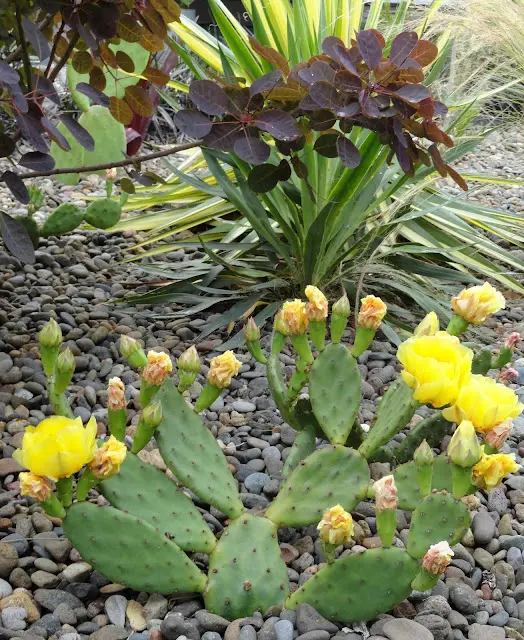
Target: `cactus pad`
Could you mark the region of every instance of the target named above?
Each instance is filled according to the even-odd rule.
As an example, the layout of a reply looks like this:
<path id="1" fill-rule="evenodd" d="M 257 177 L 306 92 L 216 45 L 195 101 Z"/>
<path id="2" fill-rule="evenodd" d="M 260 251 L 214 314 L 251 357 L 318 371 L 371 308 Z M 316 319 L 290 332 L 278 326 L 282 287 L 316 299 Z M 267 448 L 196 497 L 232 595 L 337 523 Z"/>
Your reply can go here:
<path id="1" fill-rule="evenodd" d="M 317 357 L 311 369 L 309 384 L 310 399 L 314 413 L 325 434 L 332 444 L 344 445 L 352 428 L 359 409 L 361 397 L 361 379 L 356 360 L 345 346 L 341 344 L 329 344 Z"/>
<path id="2" fill-rule="evenodd" d="M 421 501 L 413 513 L 407 547 L 408 553 L 414 558 L 422 558 L 432 544 L 447 540 L 450 546 L 457 544 L 469 527 L 470 519 L 469 512 L 463 503 L 454 499 L 452 495 L 444 491 L 439 493 L 435 491 Z"/>
<path id="3" fill-rule="evenodd" d="M 216 547 L 216 539 L 192 501 L 176 485 L 174 481 L 152 465 L 143 462 L 132 454 L 128 454 L 120 468 L 119 473 L 100 484 L 100 489 L 105 498 L 115 507 L 144 520 L 166 535 L 185 551 L 210 553 Z"/>
<path id="4" fill-rule="evenodd" d="M 216 507 L 232 518 L 238 517 L 244 511 L 234 478 L 228 468 L 226 459 L 213 436 L 177 390 L 172 380 L 168 377 L 156 396 L 162 401 L 163 419 L 155 434 L 163 459 L 178 479 L 204 501 Z"/>
<path id="5" fill-rule="evenodd" d="M 63 526 L 66 534 L 83 558 L 110 580 L 127 586 L 138 591 L 146 591 L 167 594 L 179 592 L 201 592 L 205 589 L 207 578 L 177 545 L 149 524 L 112 507 L 103 507 L 81 501 L 69 508 Z"/>
<path id="6" fill-rule="evenodd" d="M 232 522 L 226 529 L 209 559 L 209 583 L 204 595 L 206 608 L 215 613 L 231 620 L 251 615 L 258 610 L 266 611 L 269 607 L 283 604 L 289 592 L 287 569 L 282 559 L 277 537 L 277 527 L 269 520 L 248 514 L 244 514 Z"/>
<path id="7" fill-rule="evenodd" d="M 346 511 L 351 511 L 366 495 L 370 477 L 367 462 L 357 451 L 338 445 L 334 445 L 316 451 L 300 463 L 289 476 L 281 488 L 280 492 L 267 511 L 266 516 L 280 526 L 302 526 L 319 522 L 325 510 L 337 504 L 341 504 Z"/>
<path id="8" fill-rule="evenodd" d="M 399 508 L 404 510 L 413 511 L 421 501 L 422 497 L 418 483 L 417 468 L 414 462 L 409 462 L 398 467 L 392 472 L 397 486 L 399 502 Z M 433 467 L 432 488 L 438 491 L 452 491 L 452 484 L 451 469 L 446 456 L 437 456 L 434 460 Z"/>
<path id="9" fill-rule="evenodd" d="M 329 619 L 345 623 L 371 620 L 381 613 L 387 612 L 410 595 L 412 582 L 418 570 L 417 562 L 402 549 L 393 547 L 392 548 L 367 550 L 361 553 L 351 553 L 320 570 L 288 598 L 285 608 L 294 609 L 300 604 L 306 603 L 311 605 L 322 615 Z"/>

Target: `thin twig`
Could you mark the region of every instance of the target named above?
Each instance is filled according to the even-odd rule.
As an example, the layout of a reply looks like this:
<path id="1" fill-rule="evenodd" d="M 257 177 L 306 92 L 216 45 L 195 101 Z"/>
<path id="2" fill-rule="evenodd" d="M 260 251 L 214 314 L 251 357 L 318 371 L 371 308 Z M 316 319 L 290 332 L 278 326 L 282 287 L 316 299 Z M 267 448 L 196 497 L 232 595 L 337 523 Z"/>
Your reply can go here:
<path id="1" fill-rule="evenodd" d="M 54 37 L 51 51 L 48 62 L 44 74 L 46 78 L 50 71 L 59 41 L 65 28 L 65 22 L 63 19 L 58 30 Z"/>
<path id="2" fill-rule="evenodd" d="M 62 57 L 55 66 L 53 70 L 49 75 L 49 79 L 52 83 L 54 81 L 63 67 L 67 62 L 75 46 L 79 39 L 79 34 L 75 33 Z"/>
<path id="3" fill-rule="evenodd" d="M 21 49 L 22 49 L 22 57 L 26 78 L 26 86 L 28 94 L 32 88 L 32 81 L 31 66 L 27 44 L 24 32 L 22 26 L 22 22 L 21 17 L 20 8 L 21 7 L 17 6 L 15 12 L 17 26 Z"/>
<path id="4" fill-rule="evenodd" d="M 196 147 L 200 145 L 202 141 L 198 141 L 190 142 L 176 145 L 164 150 L 118 161 L 101 164 L 82 167 L 64 168 L 55 169 L 47 171 L 18 174 L 18 178 L 25 179 L 40 177 L 47 177 L 57 175 L 80 173 L 94 173 L 101 170 L 122 167 L 139 163 L 167 156 L 178 152 Z"/>

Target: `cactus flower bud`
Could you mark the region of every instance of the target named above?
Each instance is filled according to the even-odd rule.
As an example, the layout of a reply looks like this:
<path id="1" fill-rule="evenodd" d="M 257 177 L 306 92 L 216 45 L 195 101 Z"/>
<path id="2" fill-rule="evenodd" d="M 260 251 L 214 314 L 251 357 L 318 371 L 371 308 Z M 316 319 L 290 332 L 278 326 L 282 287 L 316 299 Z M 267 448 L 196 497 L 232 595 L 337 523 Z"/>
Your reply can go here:
<path id="1" fill-rule="evenodd" d="M 260 330 L 255 321 L 251 316 L 243 329 L 246 341 L 249 342 L 258 341 L 260 338 Z"/>
<path id="2" fill-rule="evenodd" d="M 398 505 L 397 489 L 393 475 L 388 475 L 375 482 L 373 486 L 375 491 L 376 509 L 378 511 L 389 509 L 396 509 Z"/>
<path id="3" fill-rule="evenodd" d="M 282 309 L 276 314 L 274 322 L 274 327 L 275 331 L 285 336 L 291 335 L 291 331 L 284 318 L 283 310 Z"/>
<path id="4" fill-rule="evenodd" d="M 111 169 L 106 169 L 105 174 L 105 179 L 108 180 L 115 180 L 117 176 L 117 169 L 115 168 L 109 168 Z"/>
<path id="5" fill-rule="evenodd" d="M 415 451 L 413 456 L 415 464 L 419 467 L 430 466 L 433 464 L 434 458 L 434 453 L 429 445 L 426 440 L 424 440 Z"/>
<path id="6" fill-rule="evenodd" d="M 483 285 L 470 287 L 463 290 L 451 299 L 451 304 L 455 314 L 471 324 L 481 324 L 485 322 L 489 315 L 505 308 L 505 300 L 502 294 L 498 291 L 490 284 L 486 282 Z"/>
<path id="7" fill-rule="evenodd" d="M 508 349 L 514 349 L 517 345 L 521 338 L 520 333 L 516 332 L 511 332 L 504 342 L 504 346 Z"/>
<path id="8" fill-rule="evenodd" d="M 109 410 L 116 411 L 121 410 L 126 408 L 125 387 L 121 379 L 117 377 L 114 377 L 109 380 L 108 387 L 108 396 L 107 405 Z"/>
<path id="9" fill-rule="evenodd" d="M 457 428 L 448 446 L 447 454 L 452 463 L 460 467 L 466 468 L 474 466 L 480 460 L 481 454 L 480 445 L 472 422 L 464 419 Z"/>
<path id="10" fill-rule="evenodd" d="M 40 503 L 45 502 L 50 499 L 53 494 L 53 486 L 50 479 L 31 472 L 23 472 L 19 474 L 20 486 L 20 492 L 22 496 L 29 496 Z"/>
<path id="11" fill-rule="evenodd" d="M 501 449 L 504 443 L 511 432 L 513 425 L 512 419 L 507 419 L 486 433 L 484 435 L 484 440 L 487 445 L 493 449 Z"/>
<path id="12" fill-rule="evenodd" d="M 354 523 L 351 515 L 345 511 L 341 505 L 337 505 L 327 510 L 326 510 L 322 518 L 317 527 L 320 533 L 320 537 L 323 542 L 332 545 L 338 546 L 349 540 L 352 536 L 354 531 Z"/>
<path id="13" fill-rule="evenodd" d="M 375 331 L 378 329 L 387 311 L 387 308 L 384 302 L 379 298 L 373 295 L 369 295 L 361 299 L 361 305 L 358 316 L 358 326 Z"/>
<path id="14" fill-rule="evenodd" d="M 501 384 L 507 385 L 511 384 L 516 381 L 519 377 L 519 373 L 514 368 L 508 367 L 508 368 L 501 370 L 497 378 L 497 382 Z"/>
<path id="15" fill-rule="evenodd" d="M 337 314 L 345 317 L 345 318 L 349 317 L 351 308 L 349 300 L 347 295 L 344 291 L 343 297 L 342 295 L 333 305 L 332 310 L 332 314 Z"/>
<path id="16" fill-rule="evenodd" d="M 447 541 L 443 541 L 431 546 L 423 558 L 422 565 L 425 570 L 435 575 L 441 575 L 449 565 L 454 554 Z"/>
<path id="17" fill-rule="evenodd" d="M 132 366 L 142 368 L 147 365 L 148 361 L 144 351 L 137 340 L 123 334 L 120 340 L 120 354 L 127 359 Z"/>
<path id="18" fill-rule="evenodd" d="M 136 454 L 144 448 L 149 442 L 153 436 L 155 430 L 161 423 L 163 416 L 161 403 L 157 400 L 155 400 L 144 407 L 140 416 L 136 431 L 131 450 L 132 453 Z"/>
<path id="19" fill-rule="evenodd" d="M 163 418 L 162 407 L 161 403 L 157 400 L 149 405 L 143 409 L 142 414 L 142 419 L 145 425 L 150 428 L 153 429 L 157 428 L 160 424 Z"/>
<path id="20" fill-rule="evenodd" d="M 222 389 L 226 388 L 231 382 L 232 377 L 236 375 L 243 364 L 237 360 L 233 352 L 229 350 L 218 356 L 211 359 L 210 368 L 207 378 L 208 382 L 215 387 Z"/>
<path id="21" fill-rule="evenodd" d="M 350 314 L 350 306 L 349 299 L 344 291 L 344 295 L 335 302 L 332 308 L 331 321 L 330 327 L 331 339 L 333 343 L 340 343 L 342 336 L 347 324 L 347 320 Z"/>
<path id="22" fill-rule="evenodd" d="M 54 318 L 51 318 L 43 327 L 39 333 L 39 342 L 42 347 L 57 347 L 61 345 L 63 337 L 62 332 L 60 327 Z"/>
<path id="23" fill-rule="evenodd" d="M 431 336 L 436 334 L 439 330 L 439 320 L 437 314 L 434 312 L 429 312 L 414 330 L 414 336 Z"/>
<path id="24" fill-rule="evenodd" d="M 326 296 L 316 287 L 312 285 L 308 285 L 305 289 L 305 295 L 309 301 L 306 305 L 305 310 L 309 321 L 323 321 L 327 318 L 328 312 L 328 302 Z"/>
<path id="25" fill-rule="evenodd" d="M 282 319 L 283 323 L 287 329 L 287 333 L 283 332 L 286 335 L 300 335 L 305 333 L 308 328 L 308 317 L 306 313 L 306 305 L 301 299 L 295 299 L 292 301 L 286 301 L 283 305 L 282 310 Z"/>
<path id="26" fill-rule="evenodd" d="M 96 479 L 100 481 L 109 479 L 118 473 L 119 469 L 127 454 L 127 450 L 124 444 L 111 435 L 107 441 L 102 446 L 98 448 L 92 461 L 88 464 L 88 468 Z"/>
<path id="27" fill-rule="evenodd" d="M 147 353 L 147 363 L 142 374 L 142 379 L 150 385 L 160 387 L 163 383 L 173 368 L 170 356 L 168 354 L 152 350 Z"/>
<path id="28" fill-rule="evenodd" d="M 64 393 L 72 378 L 75 371 L 75 359 L 72 351 L 68 348 L 67 348 L 59 354 L 56 361 L 55 378 L 54 391 L 56 394 L 60 394 Z"/>
<path id="29" fill-rule="evenodd" d="M 201 366 L 200 360 L 195 346 L 191 345 L 186 351 L 185 350 L 177 360 L 177 366 L 178 370 L 190 373 L 198 374 L 200 372 Z"/>

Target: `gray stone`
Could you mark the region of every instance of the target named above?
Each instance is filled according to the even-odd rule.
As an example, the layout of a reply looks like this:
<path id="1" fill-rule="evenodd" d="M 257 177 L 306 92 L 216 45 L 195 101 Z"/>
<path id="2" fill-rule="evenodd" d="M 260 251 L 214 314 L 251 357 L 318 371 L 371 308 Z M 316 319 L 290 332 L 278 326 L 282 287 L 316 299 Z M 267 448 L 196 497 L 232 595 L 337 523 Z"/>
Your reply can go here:
<path id="1" fill-rule="evenodd" d="M 487 511 L 480 511 L 474 516 L 471 527 L 476 544 L 481 545 L 486 545 L 494 538 L 496 526 L 494 521 L 488 513 Z"/>
<path id="2" fill-rule="evenodd" d="M 256 494 L 260 494 L 265 485 L 270 479 L 268 475 L 264 473 L 256 472 L 258 473 L 253 473 L 246 477 L 244 484 L 246 489 L 251 493 Z"/>
<path id="3" fill-rule="evenodd" d="M 60 621 L 63 624 L 75 625 L 77 622 L 77 616 L 73 609 L 69 605 L 62 603 L 55 609 L 53 613 Z"/>
<path id="4" fill-rule="evenodd" d="M 420 603 L 416 608 L 418 615 L 436 615 L 446 619 L 451 611 L 451 607 L 447 601 L 443 596 L 435 595 L 437 596 L 431 596 Z"/>
<path id="5" fill-rule="evenodd" d="M 415 617 L 414 622 L 422 625 L 432 633 L 434 640 L 453 640 L 453 632 L 449 622 L 444 618 L 438 615 L 431 614 L 429 615 L 419 615 Z"/>
<path id="6" fill-rule="evenodd" d="M 242 400 L 235 400 L 233 403 L 232 408 L 236 411 L 240 413 L 247 413 L 256 411 L 256 405 L 248 401 Z"/>
<path id="7" fill-rule="evenodd" d="M 400 618 L 398 619 L 388 620 L 383 627 L 383 631 L 386 637 L 390 640 L 433 640 L 433 635 L 426 627 L 414 621 Z"/>
<path id="8" fill-rule="evenodd" d="M 15 631 L 20 631 L 26 628 L 26 621 L 28 613 L 24 607 L 12 606 L 14 607 L 9 607 L 3 610 L 1 616 L 3 626 L 7 629 Z"/>
<path id="9" fill-rule="evenodd" d="M 37 634 L 42 635 L 44 634 L 39 633 L 39 629 L 44 629 L 48 635 L 52 635 L 57 633 L 61 626 L 61 622 L 54 614 L 48 613 L 43 616 L 32 625 L 31 630 L 36 632 Z"/>
<path id="10" fill-rule="evenodd" d="M 524 600 L 524 583 L 520 582 L 522 583 L 517 584 L 517 585 L 513 591 L 513 597 L 516 601 L 517 602 Z"/>
<path id="11" fill-rule="evenodd" d="M 56 589 L 47 589 L 39 588 L 34 593 L 34 598 L 36 602 L 49 611 L 54 611 L 58 605 L 64 603 L 75 609 L 83 606 L 81 600 L 72 594 L 62 590 Z"/>
<path id="12" fill-rule="evenodd" d="M 47 558 L 37 558 L 34 562 L 34 566 L 38 569 L 50 573 L 55 574 L 59 572 L 59 569 L 56 563 L 51 560 Z"/>
<path id="13" fill-rule="evenodd" d="M 59 584 L 59 579 L 56 575 L 49 573 L 46 571 L 37 570 L 31 575 L 31 579 L 34 584 L 38 587 L 51 589 L 55 587 Z"/>
<path id="14" fill-rule="evenodd" d="M 309 631 L 318 630 L 323 630 L 333 634 L 338 631 L 338 627 L 331 622 L 327 620 L 322 616 L 311 606 L 307 604 L 300 604 L 297 608 L 297 628 L 300 634 L 304 634 Z"/>
<path id="15" fill-rule="evenodd" d="M 195 617 L 199 623 L 202 628 L 207 631 L 220 632 L 224 632 L 227 628 L 229 624 L 229 621 L 222 617 L 218 615 L 212 613 L 206 610 L 200 610 L 195 613 Z"/>
<path id="16" fill-rule="evenodd" d="M 87 621 L 80 624 L 76 627 L 78 632 L 79 633 L 85 635 L 90 635 L 95 632 L 99 630 L 100 626 L 91 621 Z"/>
<path id="17" fill-rule="evenodd" d="M 0 542 L 0 578 L 7 578 L 10 574 L 18 565 L 18 561 L 19 557 L 17 551 L 11 543 Z"/>
<path id="18" fill-rule="evenodd" d="M 514 536 L 500 536 L 499 540 L 501 544 L 501 548 L 507 550 L 512 547 L 516 547 L 522 551 L 524 550 L 524 536 L 520 535 Z"/>
<path id="19" fill-rule="evenodd" d="M 162 619 L 166 616 L 168 607 L 168 600 L 163 596 L 159 594 L 151 594 L 143 608 L 142 613 L 146 620 L 155 619 Z"/>
<path id="20" fill-rule="evenodd" d="M 0 579 L 0 600 L 5 597 L 9 596 L 13 592 L 13 588 L 12 587 L 6 580 Z"/>
<path id="21" fill-rule="evenodd" d="M 499 627 L 504 627 L 507 623 L 509 619 L 509 612 L 503 610 L 490 617 L 488 621 L 488 625 Z"/>
<path id="22" fill-rule="evenodd" d="M 62 572 L 62 577 L 66 580 L 71 583 L 80 582 L 85 582 L 89 577 L 92 571 L 92 567 L 88 563 L 82 562 L 76 562 L 66 567 Z"/>
<path id="23" fill-rule="evenodd" d="M 125 628 L 118 627 L 113 625 L 107 625 L 94 632 L 90 637 L 90 640 L 126 640 L 130 634 Z"/>
<path id="24" fill-rule="evenodd" d="M 293 625 L 289 620 L 280 620 L 274 624 L 274 633 L 277 640 L 293 640 L 293 634 L 294 630 Z"/>
<path id="25" fill-rule="evenodd" d="M 505 640 L 505 634 L 504 630 L 500 628 L 487 626 L 475 623 L 470 626 L 468 636 L 469 640 Z"/>
<path id="26" fill-rule="evenodd" d="M 448 617 L 448 621 L 451 627 L 459 629 L 464 632 L 467 631 L 469 624 L 467 619 L 460 613 L 456 611 L 452 610 Z"/>
<path id="27" fill-rule="evenodd" d="M 523 565 L 524 563 L 521 550 L 516 547 L 510 547 L 507 552 L 506 560 L 508 564 L 509 564 L 516 570 L 518 567 Z"/>
<path id="28" fill-rule="evenodd" d="M 317 630 L 315 631 L 311 631 L 304 634 L 298 636 L 297 640 L 329 640 L 330 636 L 329 632 L 321 630 Z M 357 638 L 361 638 L 358 635 Z M 352 635 L 354 634 L 349 634 Z"/>
<path id="29" fill-rule="evenodd" d="M 176 640 L 183 635 L 190 640 L 200 640 L 200 633 L 195 625 L 184 619 L 181 613 L 169 613 L 162 622 L 160 628 L 162 634 L 166 640 Z"/>
<path id="30" fill-rule="evenodd" d="M 202 636 L 202 640 L 222 640 L 222 638 L 219 633 L 210 631 L 206 631 Z"/>
<path id="31" fill-rule="evenodd" d="M 111 623 L 119 627 L 125 627 L 127 600 L 123 595 L 115 594 L 108 597 L 104 605 L 106 614 Z"/>
<path id="32" fill-rule="evenodd" d="M 245 625 L 240 628 L 239 640 L 257 640 L 257 636 L 256 629 L 251 625 Z"/>
<path id="33" fill-rule="evenodd" d="M 479 604 L 479 599 L 474 590 L 466 584 L 460 584 L 452 587 L 450 590 L 450 600 L 458 611 L 466 615 L 471 615 L 477 612 Z"/>
<path id="34" fill-rule="evenodd" d="M 495 562 L 493 556 L 486 550 L 480 547 L 479 547 L 474 550 L 473 556 L 477 565 L 484 569 L 489 571 L 493 566 Z"/>
<path id="35" fill-rule="evenodd" d="M 509 502 L 502 486 L 500 486 L 492 490 L 488 495 L 488 511 L 495 511 L 501 515 L 507 512 Z"/>

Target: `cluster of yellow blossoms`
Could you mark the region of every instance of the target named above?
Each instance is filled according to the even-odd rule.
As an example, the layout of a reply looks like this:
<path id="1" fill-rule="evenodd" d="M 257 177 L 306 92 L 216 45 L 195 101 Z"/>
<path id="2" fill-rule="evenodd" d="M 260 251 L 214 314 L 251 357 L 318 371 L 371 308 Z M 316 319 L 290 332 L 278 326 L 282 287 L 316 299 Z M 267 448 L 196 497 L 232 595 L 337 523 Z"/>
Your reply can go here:
<path id="1" fill-rule="evenodd" d="M 479 433 L 490 448 L 497 449 L 501 447 L 511 430 L 511 420 L 519 415 L 524 408 L 514 391 L 490 378 L 471 373 L 473 353 L 470 349 L 460 343 L 459 337 L 440 330 L 436 315 L 431 313 L 423 320 L 412 337 L 400 345 L 396 356 L 403 366 L 402 378 L 414 391 L 414 399 L 437 408 L 445 407 L 442 412 L 445 418 L 462 426 L 461 431 L 467 433 L 469 425 Z M 483 286 L 467 288 L 452 299 L 452 305 L 455 312 L 467 323 L 478 324 L 484 322 L 489 314 L 504 308 L 504 297 L 486 282 Z M 487 454 L 483 446 L 480 459 L 473 469 L 473 480 L 477 486 L 490 490 L 499 484 L 503 477 L 519 469 L 512 454 Z"/>

